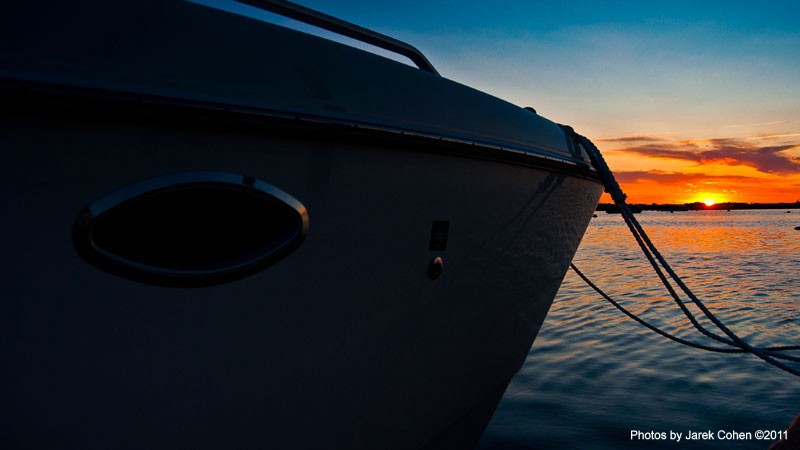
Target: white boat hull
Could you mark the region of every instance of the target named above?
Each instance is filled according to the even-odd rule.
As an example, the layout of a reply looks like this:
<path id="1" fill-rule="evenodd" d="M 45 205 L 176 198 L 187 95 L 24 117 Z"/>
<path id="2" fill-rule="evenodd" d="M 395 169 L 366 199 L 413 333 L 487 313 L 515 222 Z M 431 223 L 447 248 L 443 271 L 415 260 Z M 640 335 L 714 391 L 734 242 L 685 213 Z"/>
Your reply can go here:
<path id="1" fill-rule="evenodd" d="M 75 4 L 16 2 L 0 18 L 0 137 L 2 247 L 6 262 L 0 299 L 0 448 L 210 448 L 374 449 L 467 448 L 476 444 L 507 384 L 525 358 L 587 226 L 603 187 L 571 131 L 530 111 L 439 76 L 344 45 L 191 2 L 158 0 L 136 2 L 95 0 Z M 166 257 L 171 239 L 130 241 L 124 233 L 113 242 L 137 255 L 141 242 L 150 254 L 129 267 L 88 243 L 106 211 L 132 210 L 163 193 L 121 201 L 151 180 L 177 179 L 188 173 L 242 179 L 241 185 L 224 184 L 225 196 L 259 186 L 301 205 L 309 220 L 303 235 L 267 259 L 242 259 L 245 270 L 202 280 L 204 253 L 227 250 L 223 237 L 242 245 L 251 239 L 194 200 L 211 221 L 184 219 L 180 202 L 159 208 L 174 239 L 198 242 Z M 162 243 L 167 265 L 180 261 L 185 267 L 157 267 Z M 114 223 L 134 235 L 141 227 L 120 219 Z M 440 275 L 430 265 L 437 257 L 444 263 Z M 249 190 L 259 202 L 276 203 Z M 147 224 L 160 225 L 158 213 Z"/>
<path id="2" fill-rule="evenodd" d="M 290 137 L 93 122 L 58 117 L 45 119 L 5 118 L 2 125 L 3 166 L 12 169 L 3 180 L 4 250 L 11 263 L 2 276 L 5 287 L 1 331 L 5 368 L 0 377 L 5 447 L 140 448 L 418 448 L 430 443 L 477 439 L 511 376 L 518 370 L 543 320 L 601 193 L 599 184 L 579 177 L 506 163 L 337 142 L 301 141 Z M 210 169 L 246 173 L 284 189 L 307 205 L 310 221 L 308 237 L 297 251 L 267 270 L 232 283 L 199 289 L 150 286 L 106 273 L 80 259 L 69 234 L 77 213 L 87 202 L 141 179 L 181 171 Z M 445 251 L 428 250 L 433 220 L 450 221 L 448 244 Z M 427 276 L 428 262 L 437 255 L 445 260 L 442 275 L 434 281 Z M 458 428 L 459 418 L 483 423 Z"/>

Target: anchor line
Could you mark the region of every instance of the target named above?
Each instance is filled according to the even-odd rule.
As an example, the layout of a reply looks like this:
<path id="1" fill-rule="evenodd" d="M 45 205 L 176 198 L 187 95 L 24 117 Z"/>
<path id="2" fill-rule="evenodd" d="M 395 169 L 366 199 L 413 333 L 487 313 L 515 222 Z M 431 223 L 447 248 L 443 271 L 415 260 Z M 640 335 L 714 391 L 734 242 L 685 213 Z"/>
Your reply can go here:
<path id="1" fill-rule="evenodd" d="M 588 279 L 574 264 L 569 265 L 578 276 L 604 298 L 629 317 L 653 331 L 678 343 L 709 351 L 725 353 L 751 353 L 772 365 L 796 376 L 800 376 L 799 371 L 777 360 L 778 359 L 800 362 L 800 358 L 779 353 L 785 351 L 800 350 L 800 346 L 775 346 L 760 348 L 748 344 L 721 322 L 688 287 L 667 262 L 650 239 L 641 225 L 635 217 L 626 201 L 627 196 L 622 190 L 599 150 L 589 139 L 574 132 L 568 127 L 564 127 L 574 134 L 580 145 L 585 149 L 605 188 L 619 208 L 623 218 L 643 253 L 674 301 L 696 329 L 705 336 L 724 344 L 729 347 L 713 347 L 688 341 L 663 331 L 639 318 L 614 300 Z M 671 284 L 670 278 L 675 284 L 725 336 L 710 331 L 701 325 Z"/>

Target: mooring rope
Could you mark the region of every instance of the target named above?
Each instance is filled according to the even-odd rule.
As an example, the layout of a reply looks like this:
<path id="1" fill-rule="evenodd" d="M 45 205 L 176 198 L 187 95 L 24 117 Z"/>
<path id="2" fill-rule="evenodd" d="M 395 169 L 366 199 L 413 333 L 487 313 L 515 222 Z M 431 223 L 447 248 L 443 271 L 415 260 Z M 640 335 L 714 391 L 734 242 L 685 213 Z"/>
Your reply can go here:
<path id="1" fill-rule="evenodd" d="M 612 298 L 596 285 L 571 262 L 570 266 L 575 273 L 590 287 L 610 303 L 630 318 L 660 335 L 674 341 L 687 346 L 713 352 L 726 353 L 749 353 L 748 351 L 740 348 L 732 347 L 713 347 L 686 340 L 666 332 L 651 324 L 632 313 Z M 793 361 L 800 362 L 800 358 L 781 354 L 775 352 L 774 357 Z M 769 347 L 761 349 L 767 351 L 775 351 L 788 350 L 788 348 L 778 347 Z"/>
<path id="2" fill-rule="evenodd" d="M 663 257 L 634 216 L 630 208 L 625 201 L 627 197 L 622 190 L 599 150 L 588 138 L 575 133 L 577 140 L 587 152 L 605 187 L 619 209 L 627 225 L 650 264 L 673 299 L 695 328 L 704 335 L 729 346 L 728 348 L 713 347 L 688 341 L 663 331 L 641 319 L 628 311 L 594 284 L 572 263 L 571 268 L 592 288 L 618 309 L 634 320 L 655 332 L 676 342 L 696 348 L 723 353 L 751 353 L 774 366 L 799 377 L 799 371 L 777 360 L 781 359 L 800 362 L 800 358 L 778 353 L 783 351 L 800 350 L 800 346 L 776 346 L 761 348 L 754 347 L 745 342 L 720 321 L 685 284 Z M 721 336 L 708 330 L 700 324 L 671 284 L 664 272 L 664 270 L 680 289 L 720 331 L 728 337 Z"/>

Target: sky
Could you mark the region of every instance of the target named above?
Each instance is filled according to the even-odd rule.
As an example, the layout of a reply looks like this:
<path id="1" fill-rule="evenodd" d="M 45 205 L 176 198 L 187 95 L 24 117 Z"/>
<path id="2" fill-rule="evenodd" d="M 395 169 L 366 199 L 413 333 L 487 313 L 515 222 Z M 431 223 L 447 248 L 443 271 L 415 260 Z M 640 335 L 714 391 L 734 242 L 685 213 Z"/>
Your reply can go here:
<path id="1" fill-rule="evenodd" d="M 401 2 L 350 0 L 299 0 L 297 2 L 410 43 L 422 51 L 443 76 L 522 106 L 533 106 L 542 116 L 571 126 L 597 144 L 632 203 L 681 203 L 710 200 L 718 202 L 800 202 L 800 2 L 710 1 L 510 1 L 433 0 Z"/>

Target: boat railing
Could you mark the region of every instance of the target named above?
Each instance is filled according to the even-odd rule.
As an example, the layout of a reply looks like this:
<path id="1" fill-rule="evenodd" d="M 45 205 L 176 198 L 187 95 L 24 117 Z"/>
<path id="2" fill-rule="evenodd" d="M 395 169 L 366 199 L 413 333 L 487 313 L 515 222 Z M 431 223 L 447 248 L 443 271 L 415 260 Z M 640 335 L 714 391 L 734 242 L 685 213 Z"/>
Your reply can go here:
<path id="1" fill-rule="evenodd" d="M 323 29 L 402 55 L 411 60 L 420 69 L 439 76 L 438 72 L 424 55 L 412 45 L 360 26 L 303 6 L 284 0 L 236 0 L 239 2 L 273 13 L 280 15 Z"/>

